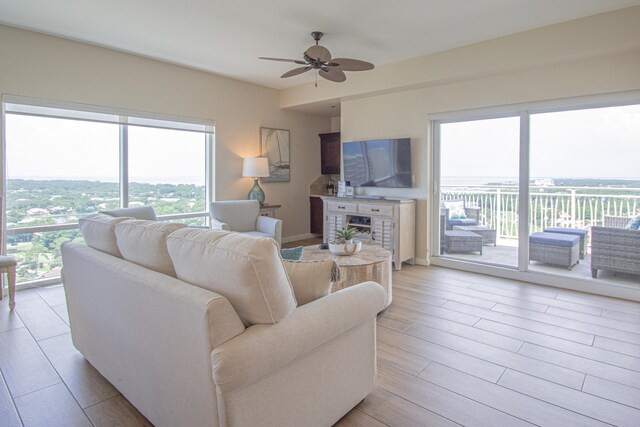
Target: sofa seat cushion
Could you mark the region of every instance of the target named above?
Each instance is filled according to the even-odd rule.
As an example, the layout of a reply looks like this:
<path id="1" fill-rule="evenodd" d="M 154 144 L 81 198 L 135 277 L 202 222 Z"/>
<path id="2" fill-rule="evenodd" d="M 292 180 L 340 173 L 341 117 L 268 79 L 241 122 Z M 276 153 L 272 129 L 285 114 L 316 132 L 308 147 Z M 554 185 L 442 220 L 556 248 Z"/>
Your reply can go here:
<path id="1" fill-rule="evenodd" d="M 185 224 L 171 223 L 167 223 L 145 220 L 126 220 L 116 225 L 115 230 L 118 247 L 124 259 L 149 269 L 168 275 L 172 277 L 176 277 L 176 273 L 170 256 L 168 252 L 166 241 L 167 236 L 177 230 L 187 227 Z"/>
<path id="2" fill-rule="evenodd" d="M 116 257 L 123 258 L 118 246 L 115 231 L 115 226 L 124 221 L 128 220 L 128 218 L 117 218 L 106 214 L 96 213 L 79 219 L 79 227 L 84 239 L 86 245 L 92 248 Z"/>
<path id="3" fill-rule="evenodd" d="M 299 307 L 329 294 L 332 286 L 332 278 L 337 275 L 336 270 L 338 267 L 334 260 L 329 259 L 314 261 L 298 261 L 284 260 L 284 265 L 293 287 L 295 297 Z"/>
<path id="4" fill-rule="evenodd" d="M 271 238 L 258 238 L 228 231 L 185 228 L 174 232 L 167 239 L 167 246 L 177 274 L 178 279 L 213 291 L 227 298 L 245 324 L 277 323 L 294 310 L 297 305 L 293 290 L 281 259 L 277 242 Z"/>

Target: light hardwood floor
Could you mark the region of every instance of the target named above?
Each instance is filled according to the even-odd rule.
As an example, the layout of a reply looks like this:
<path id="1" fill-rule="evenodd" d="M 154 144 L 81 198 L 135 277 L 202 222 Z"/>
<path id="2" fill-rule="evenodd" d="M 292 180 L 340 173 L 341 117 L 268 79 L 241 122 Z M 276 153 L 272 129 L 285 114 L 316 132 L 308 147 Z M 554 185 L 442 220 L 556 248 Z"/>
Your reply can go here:
<path id="1" fill-rule="evenodd" d="M 543 425 L 559 426 L 590 425 L 640 425 L 640 304 L 435 267 L 405 266 L 393 275 L 394 293 L 392 305 L 378 318 L 378 388 L 339 422 L 339 426 L 449 426 L 453 425 L 494 426 Z M 70 337 L 63 288 L 59 285 L 17 292 L 16 313 L 9 313 L 7 300 L 0 301 L 0 426 L 136 426 L 149 424 L 73 347 Z"/>

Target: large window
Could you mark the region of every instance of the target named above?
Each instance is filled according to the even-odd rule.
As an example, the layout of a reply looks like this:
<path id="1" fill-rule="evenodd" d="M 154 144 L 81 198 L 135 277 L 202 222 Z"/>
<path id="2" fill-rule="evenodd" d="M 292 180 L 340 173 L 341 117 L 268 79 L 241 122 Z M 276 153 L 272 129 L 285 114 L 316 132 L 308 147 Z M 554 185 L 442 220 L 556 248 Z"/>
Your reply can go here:
<path id="1" fill-rule="evenodd" d="M 208 204 L 212 197 L 211 157 L 213 141 L 212 125 L 142 117 L 130 114 L 23 104 L 18 102 L 5 102 L 4 126 L 5 132 L 5 234 L 6 253 L 19 261 L 18 282 L 57 278 L 61 270 L 60 244 L 68 240 L 82 241 L 77 225 L 79 218 L 102 210 L 145 205 L 152 205 L 160 218 L 196 225 L 205 225 L 208 215 Z"/>

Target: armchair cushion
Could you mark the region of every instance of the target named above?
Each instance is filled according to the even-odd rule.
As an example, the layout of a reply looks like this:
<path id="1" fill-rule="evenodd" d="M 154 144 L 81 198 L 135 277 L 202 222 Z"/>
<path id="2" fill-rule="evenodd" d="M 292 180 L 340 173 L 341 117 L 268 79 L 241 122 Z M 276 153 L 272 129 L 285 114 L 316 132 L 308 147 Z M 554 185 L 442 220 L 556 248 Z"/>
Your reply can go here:
<path id="1" fill-rule="evenodd" d="M 451 227 L 456 226 L 470 226 L 477 225 L 477 220 L 469 218 L 464 218 L 462 219 L 450 219 L 448 222 Z"/>
<path id="2" fill-rule="evenodd" d="M 115 226 L 119 223 L 127 220 L 130 218 L 116 218 L 105 214 L 97 213 L 79 219 L 79 227 L 85 242 L 89 247 L 122 259 L 122 255 L 118 247 L 115 231 Z"/>
<path id="3" fill-rule="evenodd" d="M 260 203 L 255 200 L 233 200 L 231 201 L 218 201 L 210 203 L 210 212 L 211 218 L 228 225 L 232 231 L 240 232 L 257 231 L 256 224 L 259 215 Z"/>
<path id="4" fill-rule="evenodd" d="M 168 275 L 172 277 L 176 277 L 176 273 L 167 249 L 166 239 L 169 234 L 179 229 L 187 227 L 187 224 L 169 223 L 165 223 L 153 221 L 139 220 L 128 220 L 115 225 L 115 231 L 118 247 L 124 259 L 149 269 Z"/>
<path id="5" fill-rule="evenodd" d="M 637 230 L 640 229 L 640 216 L 637 216 L 637 217 L 630 219 L 630 220 L 626 226 L 625 229 Z"/>
<path id="6" fill-rule="evenodd" d="M 213 291 L 227 298 L 245 324 L 277 323 L 294 310 L 297 305 L 293 290 L 280 256 L 278 244 L 271 238 L 259 238 L 247 236 L 243 234 L 225 231 L 185 228 L 173 232 L 167 239 L 167 247 L 175 268 L 178 279 Z"/>
<path id="7" fill-rule="evenodd" d="M 292 261 L 284 260 L 284 266 L 291 281 L 298 306 L 301 306 L 329 294 L 332 286 L 332 278 L 336 275 L 335 271 L 338 267 L 333 259 L 329 259 L 314 261 Z"/>

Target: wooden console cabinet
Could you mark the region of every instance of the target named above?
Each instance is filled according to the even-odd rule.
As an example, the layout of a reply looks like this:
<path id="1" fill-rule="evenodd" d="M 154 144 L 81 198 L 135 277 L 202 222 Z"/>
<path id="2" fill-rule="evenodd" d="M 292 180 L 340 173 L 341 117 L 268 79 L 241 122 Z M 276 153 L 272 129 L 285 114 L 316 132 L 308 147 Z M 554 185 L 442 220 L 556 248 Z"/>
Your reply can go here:
<path id="1" fill-rule="evenodd" d="M 323 241 L 328 242 L 334 238 L 336 230 L 342 229 L 348 225 L 357 229 L 359 233 L 355 238 L 366 244 L 376 245 L 391 251 L 394 268 L 399 270 L 403 261 L 408 261 L 412 264 L 415 260 L 415 216 L 416 202 L 412 199 L 387 200 L 383 199 L 344 198 L 322 196 L 324 221 Z"/>

